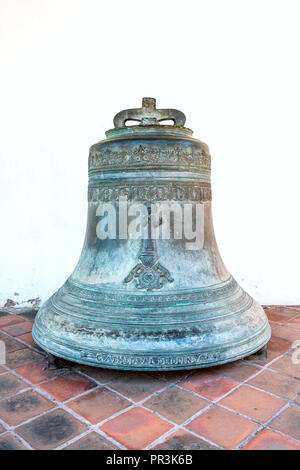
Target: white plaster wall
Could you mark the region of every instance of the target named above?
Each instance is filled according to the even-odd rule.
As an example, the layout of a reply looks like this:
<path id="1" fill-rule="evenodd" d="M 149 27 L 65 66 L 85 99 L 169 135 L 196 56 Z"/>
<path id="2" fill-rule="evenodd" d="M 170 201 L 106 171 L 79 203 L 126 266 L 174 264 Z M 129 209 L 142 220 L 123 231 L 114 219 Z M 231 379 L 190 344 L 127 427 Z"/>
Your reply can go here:
<path id="1" fill-rule="evenodd" d="M 112 117 L 121 109 L 139 106 L 142 96 L 156 96 L 159 107 L 176 107 L 187 114 L 187 126 L 194 130 L 195 136 L 209 144 L 212 153 L 214 220 L 218 243 L 227 267 L 241 284 L 262 303 L 300 304 L 299 270 L 300 266 L 299 244 L 300 156 L 299 121 L 300 109 L 299 22 L 300 0 L 159 0 L 146 1 L 54 0 L 0 0 L 0 48 L 1 52 L 0 91 L 0 155 L 1 159 L 0 204 L 0 306 L 9 298 L 21 302 L 38 297 L 44 300 L 62 284 L 77 262 L 84 238 L 86 218 L 87 160 L 89 146 L 104 137 L 104 131 L 112 126 Z"/>

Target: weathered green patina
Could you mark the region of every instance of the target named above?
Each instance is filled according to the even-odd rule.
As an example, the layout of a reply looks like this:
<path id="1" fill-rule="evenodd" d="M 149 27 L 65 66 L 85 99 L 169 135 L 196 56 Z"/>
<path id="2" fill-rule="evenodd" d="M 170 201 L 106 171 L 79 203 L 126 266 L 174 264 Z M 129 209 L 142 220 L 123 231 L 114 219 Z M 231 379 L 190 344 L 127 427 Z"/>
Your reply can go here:
<path id="1" fill-rule="evenodd" d="M 143 98 L 143 108 L 121 111 L 114 119 L 115 128 L 106 132 L 107 139 L 91 146 L 89 158 L 88 216 L 86 236 L 81 256 L 75 270 L 66 282 L 38 311 L 33 330 L 34 340 L 45 350 L 56 356 L 77 362 L 107 368 L 142 370 L 168 370 L 206 367 L 236 360 L 254 353 L 264 347 L 270 338 L 270 327 L 263 309 L 242 289 L 228 272 L 219 254 L 214 235 L 211 210 L 210 155 L 207 145 L 192 137 L 192 131 L 184 127 L 185 115 L 177 110 L 157 110 L 153 98 Z M 182 207 L 188 203 L 194 208 L 199 203 L 203 211 L 202 225 L 203 239 L 201 249 L 187 250 L 185 238 L 153 239 L 150 227 L 151 212 L 154 204 L 160 202 L 178 203 Z M 139 203 L 146 205 L 148 218 L 147 225 L 148 237 L 142 240 L 122 237 L 101 239 L 97 236 L 98 206 L 110 202 L 119 215 L 121 196 L 128 201 L 128 206 Z M 126 126 L 128 120 L 140 121 L 140 125 Z M 160 125 L 162 120 L 172 120 L 175 125 Z"/>

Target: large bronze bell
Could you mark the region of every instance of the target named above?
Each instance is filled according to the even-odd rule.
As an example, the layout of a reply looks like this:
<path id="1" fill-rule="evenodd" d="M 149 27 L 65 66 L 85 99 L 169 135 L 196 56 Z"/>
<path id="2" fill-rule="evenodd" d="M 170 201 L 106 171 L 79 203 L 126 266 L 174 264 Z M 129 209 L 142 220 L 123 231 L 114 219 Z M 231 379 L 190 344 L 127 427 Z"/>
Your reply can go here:
<path id="1" fill-rule="evenodd" d="M 270 327 L 263 309 L 240 287 L 224 266 L 215 241 L 211 211 L 210 157 L 208 145 L 192 137 L 192 131 L 184 127 L 185 115 L 174 109 L 156 109 L 155 98 L 144 98 L 142 108 L 122 111 L 114 117 L 115 128 L 106 132 L 107 139 L 91 146 L 89 156 L 88 215 L 86 236 L 81 256 L 73 273 L 66 282 L 38 311 L 33 330 L 33 337 L 37 344 L 53 355 L 77 362 L 106 368 L 144 370 L 168 370 L 206 367 L 233 361 L 251 354 L 263 348 L 270 338 Z M 161 214 L 159 207 L 170 208 L 170 217 L 165 221 Z M 129 225 L 136 228 L 136 235 L 129 236 Z M 140 125 L 126 126 L 126 121 L 138 121 Z M 173 121 L 174 125 L 160 125 L 165 120 Z M 165 227 L 165 238 L 161 235 Z"/>

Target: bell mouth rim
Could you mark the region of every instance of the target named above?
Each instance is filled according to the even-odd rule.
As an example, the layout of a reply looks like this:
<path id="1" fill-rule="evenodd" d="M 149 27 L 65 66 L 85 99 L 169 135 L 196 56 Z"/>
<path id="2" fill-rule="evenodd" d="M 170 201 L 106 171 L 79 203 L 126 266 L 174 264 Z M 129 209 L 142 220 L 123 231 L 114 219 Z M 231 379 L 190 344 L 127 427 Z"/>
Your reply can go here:
<path id="1" fill-rule="evenodd" d="M 141 351 L 135 352 L 127 352 L 103 349 L 93 348 L 91 349 L 74 347 L 74 343 L 68 343 L 57 341 L 50 343 L 45 341 L 49 334 L 43 333 L 35 322 L 33 330 L 33 338 L 37 345 L 41 347 L 46 352 L 58 357 L 74 362 L 74 363 L 107 369 L 118 370 L 149 371 L 186 370 L 204 368 L 225 364 L 245 358 L 255 353 L 265 346 L 269 341 L 271 337 L 271 329 L 268 321 L 254 336 L 236 344 L 225 344 L 214 350 L 204 349 L 203 350 L 195 349 L 187 350 L 174 353 L 145 352 Z M 146 357 L 153 358 L 174 358 L 179 357 L 183 359 L 191 355 L 204 355 L 204 359 L 199 362 L 187 362 L 176 364 L 167 363 L 163 366 L 156 363 L 153 365 L 119 363 L 115 361 L 100 361 L 97 356 L 104 355 L 110 357 L 123 356 L 133 360 Z M 217 358 L 209 357 L 213 353 L 217 354 Z M 248 348 L 242 347 L 249 344 Z M 219 357 L 217 353 L 222 354 Z M 80 352 L 84 352 L 83 356 Z"/>
<path id="2" fill-rule="evenodd" d="M 107 138 L 127 136 L 132 136 L 139 135 L 137 136 L 146 135 L 151 135 L 155 134 L 161 136 L 193 136 L 193 131 L 189 128 L 171 125 L 165 125 L 161 124 L 159 125 L 136 125 L 124 127 L 110 129 L 105 132 Z"/>

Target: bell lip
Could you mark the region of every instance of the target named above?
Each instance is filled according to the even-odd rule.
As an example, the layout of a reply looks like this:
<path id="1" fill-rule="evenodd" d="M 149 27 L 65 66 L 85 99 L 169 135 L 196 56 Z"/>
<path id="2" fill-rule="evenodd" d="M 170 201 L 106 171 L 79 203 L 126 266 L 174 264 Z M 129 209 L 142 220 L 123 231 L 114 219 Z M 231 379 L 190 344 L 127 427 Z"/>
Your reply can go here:
<path id="1" fill-rule="evenodd" d="M 186 136 L 190 137 L 193 135 L 193 131 L 189 128 L 171 125 L 164 125 L 137 125 L 110 129 L 105 132 L 106 138 L 116 138 L 126 136 L 146 136 L 155 134 L 161 136 L 167 136 L 186 137 Z"/>
<path id="2" fill-rule="evenodd" d="M 39 324 L 38 317 L 35 320 L 32 333 L 34 341 L 43 349 L 49 353 L 76 363 L 109 369 L 150 371 L 175 370 L 182 370 L 195 369 L 209 367 L 235 361 L 246 357 L 255 353 L 264 347 L 269 341 L 271 337 L 271 329 L 266 314 L 262 308 L 257 302 L 253 301 L 258 309 L 258 314 L 264 316 L 264 321 L 262 325 L 250 334 L 246 336 L 241 336 L 239 332 L 238 337 L 231 338 L 230 341 L 215 342 L 206 347 L 184 348 L 180 348 L 176 350 L 170 349 L 144 350 L 135 350 L 128 348 L 125 352 L 123 348 L 88 347 L 88 345 L 75 343 L 73 338 L 64 338 L 53 336 L 51 332 L 43 324 Z M 148 364 L 144 362 L 138 364 L 134 362 L 128 364 L 127 359 L 135 359 L 139 357 L 143 358 L 147 356 L 151 358 L 159 358 L 164 356 L 166 359 L 179 357 L 184 361 L 166 362 L 164 365 L 159 362 Z M 97 357 L 97 354 L 112 355 L 121 355 L 127 358 L 125 362 L 120 362 L 110 358 L 102 360 Z M 185 361 L 184 358 L 194 354 L 203 354 L 204 356 L 197 360 L 193 360 Z M 243 313 L 245 313 L 250 309 L 246 309 Z"/>
<path id="3" fill-rule="evenodd" d="M 119 364 L 107 364 L 101 363 L 97 364 L 94 360 L 80 358 L 80 360 L 56 348 L 51 348 L 48 343 L 46 347 L 42 341 L 39 341 L 38 335 L 35 334 L 36 325 L 34 325 L 33 332 L 33 338 L 36 344 L 46 352 L 58 357 L 79 365 L 114 370 L 141 371 L 139 372 L 148 371 L 158 372 L 161 371 L 169 371 L 199 369 L 213 367 L 236 361 L 245 358 L 254 354 L 261 350 L 261 349 L 267 345 L 271 338 L 271 328 L 268 322 L 263 330 L 265 334 L 260 334 L 262 338 L 261 342 L 255 344 L 255 346 L 252 345 L 247 349 L 220 359 L 207 362 L 203 362 L 196 364 L 186 365 L 159 366 L 159 365 L 152 367 L 123 365 Z M 59 342 L 54 344 L 58 346 Z"/>

